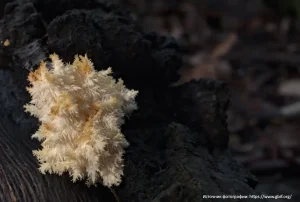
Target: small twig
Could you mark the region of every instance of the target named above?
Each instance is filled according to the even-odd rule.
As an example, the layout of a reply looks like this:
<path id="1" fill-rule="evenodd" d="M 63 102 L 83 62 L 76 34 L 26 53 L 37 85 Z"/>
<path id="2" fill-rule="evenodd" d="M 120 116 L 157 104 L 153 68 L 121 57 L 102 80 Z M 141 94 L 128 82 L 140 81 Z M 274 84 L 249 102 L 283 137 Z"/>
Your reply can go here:
<path id="1" fill-rule="evenodd" d="M 110 190 L 113 194 L 117 202 L 121 202 L 121 201 L 118 195 L 114 189 L 113 188 L 109 188 Z"/>
<path id="2" fill-rule="evenodd" d="M 161 166 L 160 169 L 158 172 L 154 173 L 154 175 L 158 175 L 166 171 L 172 167 L 173 166 L 168 166 L 168 167 L 161 169 Z"/>

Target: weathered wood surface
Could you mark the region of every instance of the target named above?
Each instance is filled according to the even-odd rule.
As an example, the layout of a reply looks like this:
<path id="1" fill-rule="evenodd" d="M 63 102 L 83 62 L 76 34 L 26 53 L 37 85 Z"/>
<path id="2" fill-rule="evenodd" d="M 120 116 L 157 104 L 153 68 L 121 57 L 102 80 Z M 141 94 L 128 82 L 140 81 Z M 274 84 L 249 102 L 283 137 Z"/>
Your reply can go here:
<path id="1" fill-rule="evenodd" d="M 23 106 L 30 99 L 25 89 L 28 71 L 34 69 L 42 59 L 46 59 L 49 53 L 56 52 L 65 60 L 70 61 L 74 54 L 87 54 L 95 63 L 97 69 L 113 66 L 115 78 L 122 77 L 129 88 L 133 88 L 140 91 L 137 101 L 139 108 L 126 123 L 122 129 L 130 144 L 125 157 L 125 174 L 122 184 L 115 189 L 122 201 L 137 202 L 161 202 L 166 201 L 179 202 L 216 201 L 212 199 L 202 199 L 203 194 L 254 194 L 255 180 L 252 175 L 233 160 L 227 149 L 228 138 L 225 113 L 229 99 L 227 86 L 219 82 L 206 80 L 196 81 L 177 87 L 169 87 L 170 83 L 178 78 L 176 72 L 182 63 L 177 45 L 172 38 L 143 33 L 125 11 L 103 0 L 76 0 L 72 1 L 38 0 L 18 0 L 6 5 L 5 14 L 0 23 L 0 42 L 9 39 L 11 45 L 0 44 L 0 192 L 0 201 L 6 202 L 61 201 L 67 202 L 84 201 L 95 201 L 111 202 L 116 200 L 110 190 L 101 186 L 88 188 L 81 182 L 73 184 L 67 174 L 62 176 L 52 175 L 43 175 L 37 171 L 37 161 L 32 155 L 32 150 L 39 147 L 39 143 L 29 138 L 39 126 L 37 120 L 24 113 Z M 236 201 L 230 198 L 225 201 Z"/>

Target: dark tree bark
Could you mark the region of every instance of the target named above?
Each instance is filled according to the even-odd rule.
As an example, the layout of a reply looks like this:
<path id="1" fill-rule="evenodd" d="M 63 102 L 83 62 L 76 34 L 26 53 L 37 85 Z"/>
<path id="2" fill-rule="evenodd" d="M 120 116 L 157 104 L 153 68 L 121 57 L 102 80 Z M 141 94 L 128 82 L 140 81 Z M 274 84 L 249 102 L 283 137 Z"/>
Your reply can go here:
<path id="1" fill-rule="evenodd" d="M 72 60 L 75 54 L 87 54 L 94 62 L 97 70 L 113 66 L 115 78 L 122 77 L 127 87 L 139 90 L 137 101 L 139 108 L 126 122 L 122 130 L 131 146 L 126 150 L 123 183 L 115 189 L 122 201 L 138 202 L 143 201 L 161 202 L 165 201 L 180 202 L 212 201 L 216 199 L 203 199 L 204 194 L 246 195 L 256 193 L 253 189 L 256 184 L 254 177 L 233 160 L 227 149 L 228 135 L 226 123 L 226 111 L 229 99 L 227 86 L 220 82 L 205 80 L 196 81 L 177 87 L 169 87 L 169 84 L 178 79 L 177 70 L 181 64 L 181 58 L 176 43 L 172 38 L 159 36 L 153 33 L 146 34 L 139 29 L 126 10 L 102 0 L 64 0 L 60 1 L 48 0 L 18 0 L 6 5 L 4 18 L 0 21 L 0 41 L 10 40 L 10 45 L 6 46 L 2 43 L 0 47 L 0 163 L 0 201 L 20 201 L 24 202 L 43 201 L 95 201 L 111 202 L 116 200 L 110 190 L 102 186 L 87 188 L 83 182 L 72 183 L 68 175 L 59 176 L 39 173 L 37 160 L 32 156 L 32 150 L 39 148 L 39 143 L 29 138 L 38 128 L 39 122 L 24 112 L 23 105 L 31 99 L 25 90 L 27 74 L 35 69 L 41 60 L 46 60 L 50 52 L 56 52 L 66 61 Z M 233 198 L 225 201 L 235 201 Z"/>

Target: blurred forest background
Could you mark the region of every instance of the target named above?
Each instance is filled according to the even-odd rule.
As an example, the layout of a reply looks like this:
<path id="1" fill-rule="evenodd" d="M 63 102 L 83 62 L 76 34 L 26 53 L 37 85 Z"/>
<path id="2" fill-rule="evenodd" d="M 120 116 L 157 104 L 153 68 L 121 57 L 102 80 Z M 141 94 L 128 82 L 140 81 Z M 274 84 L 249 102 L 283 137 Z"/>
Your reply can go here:
<path id="1" fill-rule="evenodd" d="M 145 32 L 156 32 L 162 35 L 172 36 L 178 41 L 183 57 L 183 66 L 180 70 L 181 78 L 178 84 L 186 82 L 192 79 L 207 78 L 222 80 L 229 84 L 231 91 L 231 102 L 228 112 L 228 126 L 230 133 L 229 147 L 236 159 L 250 169 L 252 173 L 256 175 L 259 181 L 258 190 L 270 194 L 293 194 L 292 201 L 299 201 L 300 173 L 300 137 L 299 133 L 300 123 L 300 0 L 294 0 L 151 0 L 116 0 L 131 10 L 133 16 Z"/>

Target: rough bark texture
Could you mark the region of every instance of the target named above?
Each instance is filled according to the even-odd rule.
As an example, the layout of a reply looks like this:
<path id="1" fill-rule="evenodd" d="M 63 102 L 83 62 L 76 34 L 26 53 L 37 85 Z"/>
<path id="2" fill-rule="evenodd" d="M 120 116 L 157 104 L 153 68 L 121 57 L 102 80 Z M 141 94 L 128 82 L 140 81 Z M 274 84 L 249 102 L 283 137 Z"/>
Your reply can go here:
<path id="1" fill-rule="evenodd" d="M 163 202 L 168 201 L 177 202 L 215 201 L 215 199 L 202 199 L 203 194 L 254 194 L 255 178 L 234 161 L 226 149 L 228 138 L 225 113 L 228 103 L 228 90 L 224 83 L 206 80 L 196 81 L 177 87 L 169 87 L 170 83 L 178 79 L 176 71 L 181 66 L 181 60 L 176 43 L 172 38 L 143 33 L 135 24 L 128 12 L 103 0 L 64 0 L 60 1 L 50 0 L 19 0 L 7 4 L 4 11 L 4 16 L 0 22 L 0 41 L 10 40 L 9 46 L 0 43 L 0 154 L 0 201 L 20 201 L 24 202 L 43 201 L 92 201 L 111 202 L 116 200 L 110 190 L 101 186 L 88 188 L 82 182 L 72 183 L 68 175 L 42 175 L 38 170 L 37 160 L 33 157 L 31 151 L 39 147 L 39 143 L 29 138 L 38 128 L 38 121 L 24 112 L 23 105 L 31 99 L 25 90 L 27 74 L 52 52 L 56 52 L 66 61 L 72 60 L 74 54 L 89 54 L 98 70 L 112 66 L 115 72 L 113 76 L 123 78 L 127 86 L 140 91 L 137 101 L 139 108 L 124 125 L 123 132 L 130 143 L 125 158 L 125 173 L 122 184 L 115 189 L 122 201 L 139 202 Z M 225 201 L 236 201 L 231 198 Z"/>

